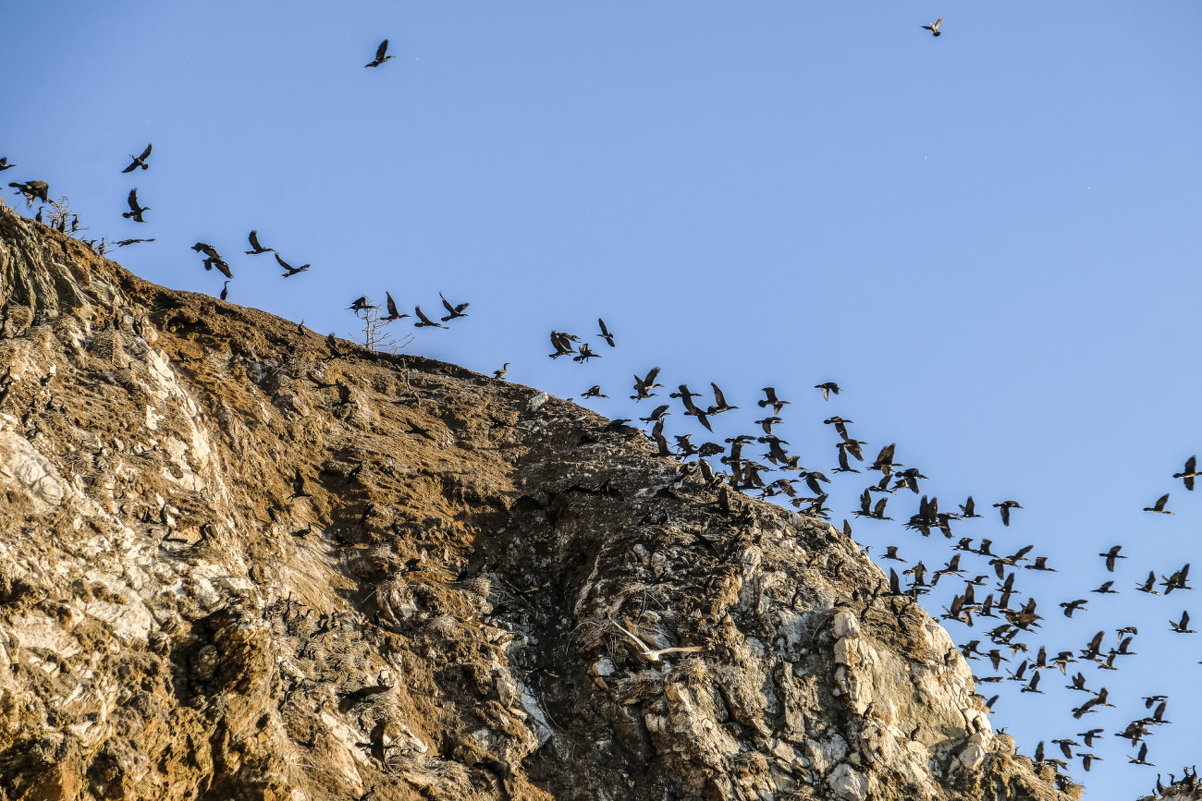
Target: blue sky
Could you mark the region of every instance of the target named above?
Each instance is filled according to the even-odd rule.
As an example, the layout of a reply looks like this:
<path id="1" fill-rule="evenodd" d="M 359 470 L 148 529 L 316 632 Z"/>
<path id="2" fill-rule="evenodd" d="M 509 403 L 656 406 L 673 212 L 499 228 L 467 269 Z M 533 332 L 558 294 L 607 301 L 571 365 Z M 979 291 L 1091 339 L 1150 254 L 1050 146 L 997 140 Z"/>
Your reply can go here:
<path id="1" fill-rule="evenodd" d="M 807 3 L 258 2 L 14 4 L 0 33 L 0 62 L 6 75 L 0 153 L 19 165 L 5 180 L 44 179 L 80 213 L 91 237 L 157 237 L 112 255 L 139 275 L 168 286 L 217 294 L 222 283 L 188 247 L 198 239 L 217 245 L 234 268 L 230 299 L 354 338 L 357 320 L 344 307 L 361 294 L 437 309 L 439 292 L 472 306 L 450 331 L 419 331 L 407 350 L 487 371 L 512 361 L 509 377 L 567 397 L 599 382 L 613 398 L 593 408 L 631 418 L 630 375 L 660 365 L 666 385 L 719 383 L 741 410 L 726 416 L 724 436 L 753 428 L 759 388 L 772 383 L 792 402 L 778 431 L 814 470 L 834 467 L 834 435 L 820 420 L 837 412 L 872 451 L 897 441 L 899 460 L 921 468 L 946 509 L 971 492 L 982 506 L 1010 497 L 1023 502 L 1009 530 L 990 519 L 958 523 L 957 535 L 994 538 L 996 552 L 1033 543 L 1061 572 L 1019 577 L 1049 619 L 1029 643 L 1080 650 L 1097 629 L 1139 625 L 1135 651 L 1118 673 L 1088 672 L 1091 687 L 1107 685 L 1120 708 L 1075 721 L 1067 712 L 1082 693 L 1021 694 L 1007 681 L 993 721 L 1019 736 L 1023 748 L 1099 725 L 1113 730 L 1144 713 L 1138 695 L 1168 692 L 1173 725 L 1155 731 L 1148 755 L 1166 773 L 1195 760 L 1188 723 L 1202 715 L 1198 635 L 1171 634 L 1166 621 L 1195 606 L 1193 592 L 1154 599 L 1131 591 L 1137 579 L 1202 560 L 1202 502 L 1168 477 L 1202 446 L 1197 362 L 1202 194 L 1202 6 L 1185 2 Z M 1157 770 L 1126 764 L 1134 749 L 1108 734 L 1089 779 L 1111 798 L 1133 798 L 1151 788 Z M 619 348 L 586 365 L 547 358 L 551 328 L 591 335 L 598 315 L 618 334 Z M 861 521 L 855 533 L 878 554 L 888 543 L 936 568 L 951 554 L 896 525 Z M 309 272 L 283 282 L 269 256 L 241 256 L 249 229 Z M 1115 597 L 1086 593 L 1106 577 L 1096 552 L 1125 543 Z M 833 497 L 845 511 L 875 473 L 839 480 Z M 148 224 L 122 220 L 126 192 L 137 186 Z M 149 172 L 118 172 L 149 140 L 156 145 Z M 1069 627 L 1056 618 L 1058 601 L 1094 599 Z M 384 36 L 397 57 L 377 70 L 362 69 Z M 1170 489 L 1172 518 L 1139 511 Z M 825 404 L 812 385 L 836 379 L 846 392 Z M 917 507 L 907 492 L 890 503 L 902 519 Z M 984 635 L 949 623 L 959 643 Z M 945 16 L 938 40 L 918 27 Z M 677 410 L 669 431 L 695 430 Z"/>

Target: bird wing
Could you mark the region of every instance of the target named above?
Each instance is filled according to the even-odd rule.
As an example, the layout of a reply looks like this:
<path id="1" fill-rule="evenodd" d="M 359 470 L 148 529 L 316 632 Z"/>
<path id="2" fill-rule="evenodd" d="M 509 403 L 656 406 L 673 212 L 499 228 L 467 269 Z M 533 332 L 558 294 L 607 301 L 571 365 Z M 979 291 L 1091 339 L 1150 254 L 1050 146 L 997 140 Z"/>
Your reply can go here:
<path id="1" fill-rule="evenodd" d="M 598 318 L 598 321 L 600 332 L 603 337 L 607 337 L 611 336 L 611 335 L 606 325 L 604 320 L 602 318 Z"/>
<path id="2" fill-rule="evenodd" d="M 649 386 L 650 384 L 654 383 L 659 373 L 661 368 L 657 367 L 653 367 L 647 374 L 644 379 L 644 384 Z"/>
<path id="3" fill-rule="evenodd" d="M 262 247 L 258 239 L 256 230 L 252 230 L 249 234 L 249 242 L 254 250 L 262 250 Z"/>
<path id="4" fill-rule="evenodd" d="M 138 158 L 139 162 L 149 157 L 152 151 L 153 145 L 148 143 L 148 144 L 144 150 Z"/>
<path id="5" fill-rule="evenodd" d="M 136 189 L 131 189 L 127 198 L 127 200 L 129 207 L 132 211 L 137 212 L 138 208 L 137 200 Z"/>
<path id="6" fill-rule="evenodd" d="M 292 270 L 292 266 L 284 260 L 277 254 L 273 254 L 275 259 L 281 268 L 290 271 Z M 253 242 L 253 232 L 252 234 L 252 244 Z"/>
<path id="7" fill-rule="evenodd" d="M 627 635 L 633 642 L 635 642 L 644 653 L 650 652 L 650 647 L 642 638 L 628 630 L 614 619 L 610 617 L 610 622 L 614 624 L 617 628 Z"/>
<path id="8" fill-rule="evenodd" d="M 386 305 L 389 315 L 399 317 L 399 311 L 390 293 L 386 291 Z"/>
<path id="9" fill-rule="evenodd" d="M 1160 497 L 1155 503 L 1154 508 L 1158 510 L 1163 510 L 1165 507 L 1170 494 L 1166 492 L 1166 494 Z"/>
<path id="10" fill-rule="evenodd" d="M 940 17 L 932 24 L 931 29 L 934 30 L 938 30 L 944 18 Z"/>
<path id="11" fill-rule="evenodd" d="M 1185 462 L 1185 473 L 1192 473 L 1196 472 L 1196 467 L 1197 461 L 1196 456 L 1192 456 Z"/>
<path id="12" fill-rule="evenodd" d="M 383 60 L 387 52 L 389 44 L 389 40 L 385 39 L 379 45 L 376 52 L 376 60 Z"/>
<path id="13" fill-rule="evenodd" d="M 455 308 L 440 292 L 440 298 L 443 306 L 449 313 L 453 315 L 457 313 Z"/>

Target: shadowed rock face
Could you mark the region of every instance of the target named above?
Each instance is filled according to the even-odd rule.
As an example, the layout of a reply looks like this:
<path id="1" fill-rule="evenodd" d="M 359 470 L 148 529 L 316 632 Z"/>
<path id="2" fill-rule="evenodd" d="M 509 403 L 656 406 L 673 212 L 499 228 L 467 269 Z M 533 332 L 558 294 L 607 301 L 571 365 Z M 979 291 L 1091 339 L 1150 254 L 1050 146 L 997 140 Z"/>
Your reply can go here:
<path id="1" fill-rule="evenodd" d="M 675 461 L 654 456 L 643 435 L 534 390 L 417 357 L 373 354 L 340 342 L 348 356 L 332 359 L 322 336 L 265 313 L 147 284 L 73 240 L 0 209 L 0 518 L 0 800 L 373 799 L 638 799 L 1071 799 L 1076 790 L 993 734 L 966 665 L 943 629 L 907 599 L 888 597 L 883 577 L 852 542 L 825 523 L 740 497 L 723 513 L 712 488 Z M 650 661 L 610 619 L 643 636 L 650 648 L 701 647 Z"/>

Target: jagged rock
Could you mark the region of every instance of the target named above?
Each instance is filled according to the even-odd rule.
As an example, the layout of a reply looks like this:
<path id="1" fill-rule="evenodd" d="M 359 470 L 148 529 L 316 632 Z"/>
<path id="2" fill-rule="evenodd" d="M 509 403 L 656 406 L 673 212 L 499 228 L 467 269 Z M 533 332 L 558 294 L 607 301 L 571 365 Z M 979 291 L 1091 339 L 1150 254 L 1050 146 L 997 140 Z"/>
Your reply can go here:
<path id="1" fill-rule="evenodd" d="M 620 799 L 1029 799 L 1059 801 L 1078 795 L 1065 780 L 1015 754 L 1010 738 L 994 736 L 967 667 L 945 632 L 909 599 L 875 594 L 887 583 L 855 544 L 824 522 L 745 498 L 723 512 L 713 488 L 652 451 L 644 436 L 538 391 L 418 357 L 371 353 L 342 342 L 335 358 L 323 337 L 262 312 L 145 283 L 76 242 L 0 208 L 0 681 L 0 800 L 159 800 Z"/>

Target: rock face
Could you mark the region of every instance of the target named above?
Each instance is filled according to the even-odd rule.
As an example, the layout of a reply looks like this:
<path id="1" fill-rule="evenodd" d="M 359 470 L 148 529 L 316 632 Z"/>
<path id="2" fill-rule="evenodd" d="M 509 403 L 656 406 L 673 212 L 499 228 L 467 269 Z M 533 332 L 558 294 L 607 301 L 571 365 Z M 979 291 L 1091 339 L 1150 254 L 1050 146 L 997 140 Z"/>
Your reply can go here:
<path id="1" fill-rule="evenodd" d="M 245 799 L 509 799 L 545 801 L 649 799 L 1070 799 L 1078 795 L 1052 769 L 1015 754 L 1011 738 L 993 733 L 964 661 L 943 629 L 907 598 L 890 597 L 881 573 L 850 540 L 827 524 L 731 493 L 728 505 L 698 473 L 652 453 L 644 435 L 545 394 L 422 358 L 372 353 L 319 335 L 265 313 L 145 283 L 77 242 L 0 208 L 0 799 L 7 801 Z"/>

